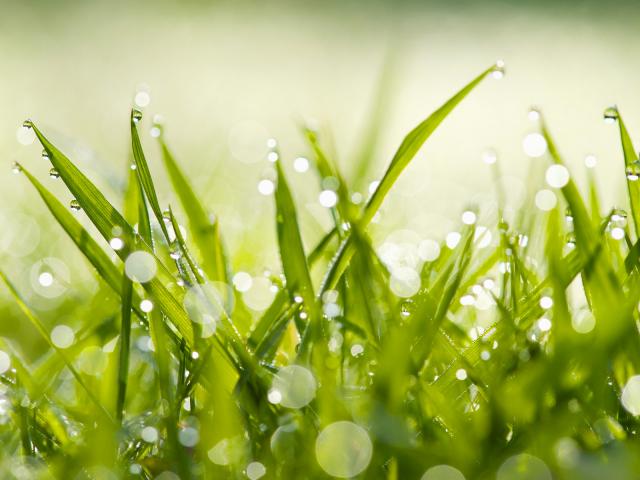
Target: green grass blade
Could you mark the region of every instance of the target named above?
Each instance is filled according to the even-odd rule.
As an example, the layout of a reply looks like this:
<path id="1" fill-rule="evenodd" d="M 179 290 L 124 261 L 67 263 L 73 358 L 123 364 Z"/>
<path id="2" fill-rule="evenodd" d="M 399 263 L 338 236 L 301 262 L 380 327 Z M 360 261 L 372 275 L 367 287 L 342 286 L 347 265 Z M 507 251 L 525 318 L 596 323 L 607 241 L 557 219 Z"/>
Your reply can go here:
<path id="1" fill-rule="evenodd" d="M 495 65 L 483 72 L 459 91 L 437 110 L 424 120 L 407 135 L 394 155 L 390 164 L 378 186 L 368 202 L 362 215 L 358 221 L 361 229 L 365 230 L 390 190 L 402 172 L 415 156 L 422 146 L 436 129 L 461 101 L 485 78 L 496 69 Z M 337 281 L 342 274 L 353 253 L 353 244 L 348 236 L 342 243 L 332 261 L 323 282 L 320 293 L 335 287 Z"/>
<path id="2" fill-rule="evenodd" d="M 122 280 L 121 327 L 119 345 L 119 358 L 117 380 L 118 390 L 117 388 L 116 417 L 121 423 L 124 416 L 124 411 L 126 396 L 126 392 L 128 381 L 130 348 L 131 328 L 132 299 L 133 293 L 133 283 L 126 275 L 122 275 Z"/>
<path id="3" fill-rule="evenodd" d="M 142 189 L 161 228 L 167 242 L 169 242 L 169 235 L 163 219 L 162 210 L 160 207 L 151 174 L 141 144 L 137 128 L 137 115 L 141 113 L 134 109 L 131 113 L 130 121 L 133 157 L 135 162 L 137 176 Z"/>
<path id="4" fill-rule="evenodd" d="M 640 240 L 640 183 L 637 178 L 640 174 L 640 166 L 637 155 L 630 136 L 621 115 L 617 111 L 620 136 L 625 166 L 626 180 L 628 190 L 630 206 L 635 229 L 636 238 Z"/>
<path id="5" fill-rule="evenodd" d="M 202 261 L 202 267 L 209 279 L 228 283 L 227 262 L 219 230 L 219 224 L 217 220 L 212 221 L 208 215 L 198 196 L 167 146 L 162 134 L 159 138 L 164 165 L 175 192 L 188 219 L 193 240 L 200 253 Z"/>
<path id="6" fill-rule="evenodd" d="M 49 335 L 45 327 L 26 304 L 14 286 L 2 270 L 0 270 L 0 278 L 7 287 L 10 293 L 22 311 L 49 346 L 59 354 L 68 369 L 93 403 L 110 423 L 114 422 L 113 418 L 106 408 L 100 402 L 92 390 L 87 385 L 72 363 L 62 350 L 57 347 L 51 340 Z"/>

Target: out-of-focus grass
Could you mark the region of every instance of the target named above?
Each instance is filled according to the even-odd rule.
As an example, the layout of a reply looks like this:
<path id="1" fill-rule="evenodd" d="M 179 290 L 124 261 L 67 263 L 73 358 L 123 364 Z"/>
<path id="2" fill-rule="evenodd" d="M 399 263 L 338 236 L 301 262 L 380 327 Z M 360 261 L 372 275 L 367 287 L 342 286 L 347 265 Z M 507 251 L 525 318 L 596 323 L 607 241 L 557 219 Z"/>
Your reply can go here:
<path id="1" fill-rule="evenodd" d="M 408 134 L 397 149 L 379 183 L 371 185 L 369 199 L 351 189 L 322 133 L 305 126 L 309 158 L 289 158 L 272 138 L 259 191 L 273 200 L 280 269 L 261 272 L 261 263 L 244 270 L 232 269 L 223 228 L 173 154 L 159 118 L 150 124 L 136 108 L 130 116 L 131 151 L 120 199 L 104 193 L 31 120 L 24 123 L 22 135 L 35 135 L 53 169 L 51 176 L 72 195 L 70 212 L 31 171 L 16 163 L 16 181 L 34 186 L 58 227 L 52 231 L 71 237 L 73 249 L 87 260 L 87 275 L 95 285 L 70 282 L 64 266 L 49 258 L 30 272 L 33 288 L 56 303 L 48 310 L 13 279 L 21 275 L 5 264 L 1 277 L 21 311 L 20 321 L 31 325 L 49 347 L 36 358 L 15 338 L 0 341 L 0 471 L 8 478 L 377 478 L 391 479 L 636 478 L 639 472 L 637 431 L 640 408 L 638 301 L 640 295 L 637 185 L 640 169 L 630 135 L 616 107 L 607 110 L 605 120 L 618 125 L 622 147 L 616 153 L 630 193 L 625 203 L 605 211 L 593 174 L 586 194 L 578 188 L 540 111 L 529 112 L 532 132 L 524 141 L 525 150 L 533 159 L 527 205 L 507 218 L 502 200 L 492 212 L 468 204 L 457 227 L 440 243 L 400 230 L 374 249 L 369 229 L 394 213 L 379 217 L 380 208 L 430 135 L 487 76 L 503 77 L 501 65 L 484 71 Z M 311 168 L 320 184 L 319 201 L 333 222 L 313 248 L 306 245 L 293 171 Z M 157 173 L 148 162 L 141 127 L 149 127 L 156 138 L 176 200 L 169 206 L 154 180 Z M 485 162 L 496 172 L 502 162 L 487 152 Z M 587 167 L 591 173 L 597 160 L 588 156 Z"/>

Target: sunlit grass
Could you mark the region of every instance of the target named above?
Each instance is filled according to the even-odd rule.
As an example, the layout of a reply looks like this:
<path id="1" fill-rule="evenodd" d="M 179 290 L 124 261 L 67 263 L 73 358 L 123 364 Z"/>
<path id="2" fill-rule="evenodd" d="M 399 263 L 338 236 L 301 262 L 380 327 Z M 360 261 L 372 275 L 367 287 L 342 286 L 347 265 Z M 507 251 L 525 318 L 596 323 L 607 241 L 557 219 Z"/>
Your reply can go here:
<path id="1" fill-rule="evenodd" d="M 592 173 L 588 193 L 579 191 L 539 110 L 528 114 L 535 130 L 522 141 L 525 154 L 535 159 L 527 207 L 509 215 L 497 182 L 498 214 L 469 207 L 460 213 L 459 226 L 439 243 L 404 232 L 373 248 L 368 230 L 394 185 L 426 141 L 460 102 L 488 77 L 502 78 L 501 63 L 484 71 L 407 134 L 367 200 L 350 187 L 315 130 L 303 127 L 311 159 L 284 159 L 274 138 L 268 141 L 271 172 L 257 185 L 261 194 L 273 197 L 281 270 L 258 276 L 232 271 L 218 218 L 207 208 L 174 157 L 160 122 L 151 127 L 178 205 L 162 206 L 138 131 L 146 120 L 136 108 L 130 113 L 131 154 L 125 198 L 111 201 L 31 120 L 24 123 L 25 135 L 35 134 L 52 169 L 50 176 L 64 183 L 74 198 L 67 207 L 22 164 L 13 166 L 35 188 L 54 219 L 82 253 L 100 281 L 95 307 L 69 324 L 63 316 L 51 329 L 14 282 L 14 271 L 0 274 L 16 304 L 50 348 L 34 363 L 26 361 L 20 344 L 0 339 L 0 453 L 2 474 L 19 478 L 277 478 L 466 479 L 636 478 L 638 470 L 637 417 L 640 413 L 640 355 L 638 329 L 640 234 L 640 163 L 617 107 L 605 111 L 605 120 L 618 124 L 624 161 L 619 168 L 628 181 L 628 206 L 603 209 Z M 292 182 L 287 181 L 289 162 L 295 171 L 313 170 L 318 176 L 320 205 L 330 211 L 334 225 L 312 249 L 306 250 Z M 57 272 L 43 268 L 36 281 L 45 289 L 55 284 Z M 497 154 L 486 151 L 484 161 L 500 179 Z M 357 169 L 365 173 L 370 153 L 364 144 Z M 82 225 L 81 215 L 93 224 L 91 232 Z M 589 156 L 585 168 L 592 169 L 597 161 Z"/>

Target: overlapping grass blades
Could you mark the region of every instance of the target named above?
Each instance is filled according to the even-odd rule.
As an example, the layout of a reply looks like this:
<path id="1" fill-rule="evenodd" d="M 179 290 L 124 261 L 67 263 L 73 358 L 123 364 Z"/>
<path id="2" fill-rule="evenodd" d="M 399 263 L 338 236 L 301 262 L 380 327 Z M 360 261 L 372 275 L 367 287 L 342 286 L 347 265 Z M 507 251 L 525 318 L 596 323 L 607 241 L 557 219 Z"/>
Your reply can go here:
<path id="1" fill-rule="evenodd" d="M 620 404 L 620 391 L 640 367 L 637 303 L 640 296 L 638 221 L 637 161 L 630 136 L 617 111 L 632 222 L 618 209 L 605 213 L 591 174 L 588 197 L 581 193 L 572 177 L 554 192 L 558 205 L 547 212 L 525 209 L 510 217 L 500 192 L 494 224 L 470 222 L 460 227 L 458 244 L 439 245 L 438 257 L 416 263 L 421 287 L 409 295 L 393 289 L 394 267 L 370 239 L 367 227 L 405 168 L 449 113 L 497 66 L 480 74 L 404 138 L 372 196 L 363 207 L 352 202 L 352 189 L 314 131 L 303 130 L 321 188 L 336 189 L 332 227 L 310 252 L 305 250 L 294 184 L 287 181 L 286 157 L 277 151 L 274 221 L 282 275 L 273 277 L 272 287 L 278 290 L 270 307 L 259 313 L 249 311 L 232 287 L 232 278 L 219 227 L 166 144 L 162 126 L 157 125 L 161 158 L 181 208 L 162 208 L 141 138 L 141 113 L 131 112 L 131 169 L 122 215 L 98 188 L 31 123 L 53 166 L 104 240 L 122 239 L 113 257 L 29 170 L 22 170 L 56 220 L 118 299 L 100 319 L 84 317 L 74 345 L 65 350 L 52 345 L 48 329 L 5 275 L 1 274 L 16 302 L 52 350 L 32 365 L 11 342 L 0 339 L 0 350 L 8 352 L 15 370 L 0 376 L 13 405 L 8 423 L 16 428 L 0 434 L 6 445 L 1 450 L 47 464 L 58 477 L 83 478 L 112 473 L 118 477 L 179 478 L 244 478 L 263 467 L 267 478 L 329 478 L 315 451 L 319 431 L 339 420 L 358 423 L 372 442 L 371 459 L 364 470 L 343 477 L 366 479 L 420 478 L 429 466 L 451 464 L 468 478 L 493 479 L 511 457 L 525 452 L 544 460 L 543 478 L 588 478 L 589 466 L 597 465 L 617 478 L 634 478 L 638 419 Z M 312 373 L 315 396 L 297 409 L 284 404 L 273 382 L 289 365 Z M 157 277 L 140 285 L 124 274 L 122 262 L 135 250 L 145 250 L 158 263 Z M 548 155 L 532 168 L 532 178 L 543 161 L 567 168 L 547 125 L 538 112 Z M 89 348 L 108 359 L 102 374 L 85 368 L 84 352 Z M 67 376 L 79 387 L 75 403 L 64 396 Z M 336 455 L 348 462 L 358 455 L 342 455 L 354 442 L 336 443 Z M 583 313 L 592 317 L 591 331 L 581 331 L 576 322 Z M 564 462 L 557 445 L 571 445 L 573 463 Z M 193 246 L 186 241 L 178 218 L 185 214 Z M 359 158 L 370 158 L 373 152 L 365 145 Z M 361 160 L 354 169 L 362 174 L 367 162 Z M 320 285 L 315 275 L 327 269 Z M 494 240 L 482 245 L 488 231 Z M 370 130 L 380 130 L 375 119 Z"/>

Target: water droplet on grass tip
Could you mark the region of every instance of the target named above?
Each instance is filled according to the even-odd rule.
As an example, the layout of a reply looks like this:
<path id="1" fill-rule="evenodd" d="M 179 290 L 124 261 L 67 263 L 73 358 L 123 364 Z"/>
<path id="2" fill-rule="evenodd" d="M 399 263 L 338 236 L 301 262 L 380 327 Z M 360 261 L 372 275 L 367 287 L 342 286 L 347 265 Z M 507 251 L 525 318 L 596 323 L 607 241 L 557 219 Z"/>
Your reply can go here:
<path id="1" fill-rule="evenodd" d="M 597 163 L 597 159 L 594 155 L 590 154 L 585 156 L 584 161 L 586 167 L 590 169 L 595 168 L 595 167 Z"/>
<path id="2" fill-rule="evenodd" d="M 60 174 L 58 170 L 54 168 L 51 168 L 49 171 L 49 176 L 54 179 L 56 179 L 60 177 Z"/>
<path id="3" fill-rule="evenodd" d="M 603 116 L 605 123 L 609 124 L 613 124 L 617 121 L 619 117 L 619 113 L 617 107 L 613 106 L 612 106 L 605 109 Z"/>
<path id="4" fill-rule="evenodd" d="M 497 155 L 495 151 L 491 150 L 486 150 L 482 155 L 482 159 L 485 164 L 495 164 L 497 160 Z"/>
<path id="5" fill-rule="evenodd" d="M 29 119 L 27 119 L 23 122 L 22 127 L 26 129 L 31 129 L 33 126 L 33 122 Z"/>
<path id="6" fill-rule="evenodd" d="M 498 60 L 495 65 L 492 72 L 492 76 L 494 79 L 498 79 L 498 80 L 503 78 L 505 74 L 505 65 L 504 61 L 500 60 Z"/>
<path id="7" fill-rule="evenodd" d="M 532 121 L 538 121 L 540 118 L 540 111 L 536 108 L 531 108 L 528 113 L 527 115 L 529 120 Z"/>
<path id="8" fill-rule="evenodd" d="M 49 152 L 45 149 L 43 149 L 41 155 L 43 159 L 47 160 L 51 159 L 50 158 Z"/>
<path id="9" fill-rule="evenodd" d="M 22 172 L 22 168 L 20 164 L 16 162 L 13 162 L 12 167 L 12 172 L 15 174 L 21 173 Z"/>
<path id="10" fill-rule="evenodd" d="M 132 109 L 131 116 L 132 120 L 134 123 L 138 123 L 142 118 L 142 116 L 143 116 L 141 111 L 137 109 Z"/>

